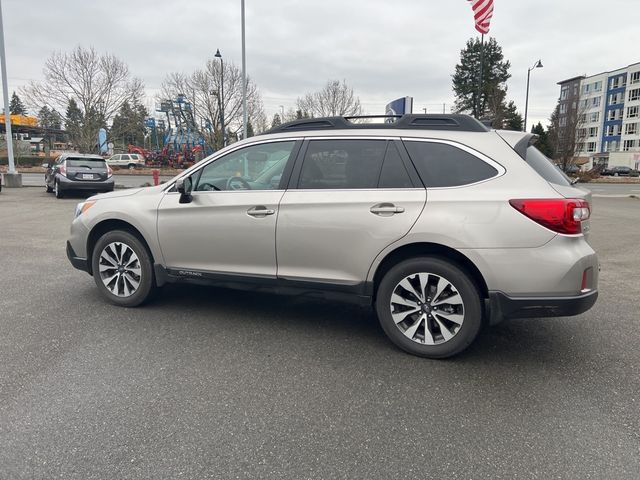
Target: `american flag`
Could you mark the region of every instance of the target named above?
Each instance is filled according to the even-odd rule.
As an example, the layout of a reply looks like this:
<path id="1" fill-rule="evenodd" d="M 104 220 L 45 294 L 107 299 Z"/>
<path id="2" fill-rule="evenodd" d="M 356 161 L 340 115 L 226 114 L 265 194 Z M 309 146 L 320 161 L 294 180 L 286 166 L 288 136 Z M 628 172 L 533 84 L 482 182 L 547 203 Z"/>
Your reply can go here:
<path id="1" fill-rule="evenodd" d="M 489 33 L 490 23 L 493 13 L 493 0 L 468 0 L 472 7 L 475 21 L 475 29 L 483 35 Z"/>

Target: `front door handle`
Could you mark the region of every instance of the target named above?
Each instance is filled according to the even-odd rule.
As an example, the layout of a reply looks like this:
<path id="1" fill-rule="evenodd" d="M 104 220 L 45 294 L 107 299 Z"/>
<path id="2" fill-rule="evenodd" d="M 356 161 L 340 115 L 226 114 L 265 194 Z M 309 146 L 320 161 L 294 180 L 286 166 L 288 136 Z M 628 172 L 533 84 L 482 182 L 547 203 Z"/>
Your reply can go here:
<path id="1" fill-rule="evenodd" d="M 275 214 L 275 210 L 271 209 L 267 209 L 265 206 L 259 205 L 261 206 L 257 206 L 250 208 L 247 212 L 247 214 L 256 218 L 263 218 L 269 215 L 271 215 Z"/>
<path id="2" fill-rule="evenodd" d="M 381 203 L 371 207 L 370 210 L 371 213 L 381 216 L 391 216 L 395 214 L 402 213 L 406 210 L 402 207 L 398 207 L 391 203 Z"/>

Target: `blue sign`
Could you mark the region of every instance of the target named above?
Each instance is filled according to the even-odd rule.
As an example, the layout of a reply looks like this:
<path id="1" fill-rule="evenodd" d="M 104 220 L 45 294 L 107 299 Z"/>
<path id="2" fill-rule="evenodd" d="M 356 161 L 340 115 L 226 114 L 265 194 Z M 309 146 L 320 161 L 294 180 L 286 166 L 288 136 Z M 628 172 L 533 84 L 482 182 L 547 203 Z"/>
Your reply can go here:
<path id="1" fill-rule="evenodd" d="M 98 133 L 98 139 L 99 151 L 101 154 L 105 154 L 108 152 L 107 137 L 107 131 L 103 128 L 101 128 Z"/>
<path id="2" fill-rule="evenodd" d="M 386 105 L 385 110 L 385 115 L 401 115 L 408 114 L 412 113 L 413 103 L 413 97 L 408 96 L 406 97 L 402 97 L 395 100 Z M 386 120 L 386 123 L 392 123 L 396 121 L 396 118 L 390 118 Z"/>

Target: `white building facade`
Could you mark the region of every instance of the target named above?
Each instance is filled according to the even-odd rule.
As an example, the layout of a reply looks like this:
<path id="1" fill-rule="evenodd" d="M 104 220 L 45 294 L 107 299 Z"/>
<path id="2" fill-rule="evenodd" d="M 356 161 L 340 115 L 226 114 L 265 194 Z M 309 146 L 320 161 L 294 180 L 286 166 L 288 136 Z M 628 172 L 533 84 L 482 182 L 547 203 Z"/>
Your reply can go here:
<path id="1" fill-rule="evenodd" d="M 587 77 L 576 77 L 570 81 L 579 80 L 579 90 L 577 102 L 564 108 L 576 107 L 578 116 L 578 135 L 579 141 L 577 156 L 587 160 L 586 169 L 596 164 L 610 167 L 622 165 L 638 169 L 640 165 L 640 63 L 635 63 L 624 68 Z M 561 109 L 563 90 L 567 86 L 567 82 L 561 82 Z"/>

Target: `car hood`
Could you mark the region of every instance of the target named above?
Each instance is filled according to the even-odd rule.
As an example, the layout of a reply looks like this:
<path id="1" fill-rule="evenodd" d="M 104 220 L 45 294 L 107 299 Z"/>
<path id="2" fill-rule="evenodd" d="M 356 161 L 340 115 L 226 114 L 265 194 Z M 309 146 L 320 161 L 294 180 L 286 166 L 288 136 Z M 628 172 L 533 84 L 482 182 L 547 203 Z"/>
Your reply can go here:
<path id="1" fill-rule="evenodd" d="M 122 197 L 134 195 L 140 192 L 147 187 L 140 187 L 142 188 L 121 189 L 106 193 L 99 194 L 91 197 L 92 200 L 100 200 L 105 199 Z"/>

